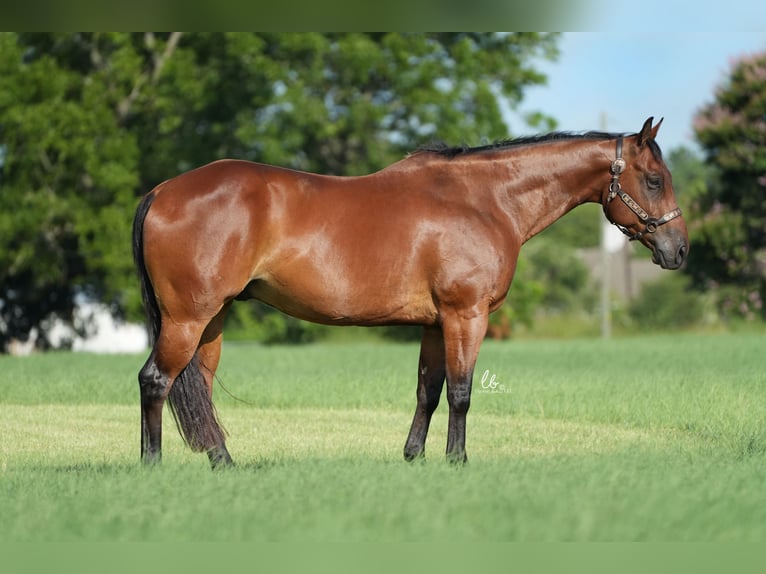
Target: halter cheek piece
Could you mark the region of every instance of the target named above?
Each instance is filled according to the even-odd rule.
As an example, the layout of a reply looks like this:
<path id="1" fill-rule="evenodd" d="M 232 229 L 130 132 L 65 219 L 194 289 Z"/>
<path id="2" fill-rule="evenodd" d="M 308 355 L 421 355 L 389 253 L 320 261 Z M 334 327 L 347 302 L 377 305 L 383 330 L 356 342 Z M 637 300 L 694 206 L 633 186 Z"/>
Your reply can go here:
<path id="1" fill-rule="evenodd" d="M 619 136 L 616 142 L 616 158 L 613 162 L 610 169 L 612 176 L 606 201 L 603 206 L 604 213 L 608 220 L 622 231 L 631 241 L 640 239 L 647 233 L 654 233 L 658 227 L 682 215 L 681 209 L 677 208 L 670 211 L 659 218 L 653 218 L 628 194 L 621 189 L 619 178 L 625 169 L 626 163 L 622 157 L 623 137 Z M 615 197 L 619 197 L 644 225 L 644 229 L 632 234 L 628 228 L 613 221 L 608 214 L 608 206 Z"/>

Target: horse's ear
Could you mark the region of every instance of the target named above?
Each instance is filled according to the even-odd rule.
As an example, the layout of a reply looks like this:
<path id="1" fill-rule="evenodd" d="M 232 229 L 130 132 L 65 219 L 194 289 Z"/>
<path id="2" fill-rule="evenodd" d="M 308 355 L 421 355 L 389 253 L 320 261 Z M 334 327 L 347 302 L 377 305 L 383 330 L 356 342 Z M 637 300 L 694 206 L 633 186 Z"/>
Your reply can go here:
<path id="1" fill-rule="evenodd" d="M 639 147 L 643 147 L 644 145 L 651 137 L 653 117 L 649 117 L 644 123 L 638 135 L 637 143 Z"/>
<path id="2" fill-rule="evenodd" d="M 656 139 L 657 134 L 662 123 L 664 119 L 664 117 L 659 120 L 659 122 L 652 128 L 651 133 L 651 139 Z"/>
<path id="3" fill-rule="evenodd" d="M 657 124 L 653 127 L 652 125 L 653 117 L 649 117 L 645 122 L 638 136 L 638 144 L 641 148 L 648 140 L 652 139 L 656 139 L 656 136 L 664 118 L 661 118 Z"/>

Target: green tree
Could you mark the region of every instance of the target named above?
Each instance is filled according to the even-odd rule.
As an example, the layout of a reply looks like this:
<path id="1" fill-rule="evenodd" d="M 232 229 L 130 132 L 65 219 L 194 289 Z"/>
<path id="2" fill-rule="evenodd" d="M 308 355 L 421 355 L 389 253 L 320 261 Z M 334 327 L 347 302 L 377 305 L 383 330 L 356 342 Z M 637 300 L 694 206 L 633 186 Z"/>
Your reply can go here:
<path id="1" fill-rule="evenodd" d="M 715 168 L 716 177 L 695 199 L 693 208 L 696 215 L 691 226 L 692 240 L 688 269 L 697 286 L 715 291 L 720 309 L 726 315 L 738 315 L 750 318 L 766 316 L 763 302 L 766 297 L 766 181 L 766 52 L 741 59 L 734 64 L 725 83 L 717 89 L 714 101 L 702 108 L 695 118 L 694 128 L 696 136 L 705 152 L 706 162 Z"/>
<path id="2" fill-rule="evenodd" d="M 514 108 L 521 100 L 526 87 L 546 80 L 534 67 L 535 58 L 556 57 L 555 34 L 431 34 L 77 33 L 0 34 L 0 247 L 0 349 L 12 338 L 22 339 L 52 316 L 71 321 L 74 297 L 79 293 L 111 303 L 114 311 L 138 318 L 140 306 L 130 258 L 130 229 L 136 198 L 166 178 L 218 158 L 235 157 L 326 173 L 350 175 L 378 170 L 429 139 L 472 144 L 508 137 L 497 98 L 502 96 Z M 544 114 L 531 114 L 528 120 L 541 127 L 554 125 Z"/>
<path id="3" fill-rule="evenodd" d="M 680 207 L 685 214 L 694 208 L 708 195 L 710 186 L 717 176 L 717 169 L 714 164 L 706 163 L 699 153 L 686 146 L 679 146 L 669 151 L 666 155 L 666 163 L 672 175 L 674 191 Z"/>
<path id="4" fill-rule="evenodd" d="M 4 348 L 11 338 L 25 339 L 33 328 L 41 326 L 54 315 L 71 322 L 75 295 L 79 292 L 116 302 L 132 279 L 129 222 L 134 206 L 138 150 L 129 133 L 121 129 L 108 105 L 108 85 L 94 76 L 87 82 L 76 71 L 60 67 L 53 55 L 35 53 L 10 34 L 0 34 L 0 150 L 0 286 L 0 348 Z M 45 332 L 41 329 L 37 345 L 46 346 Z"/>

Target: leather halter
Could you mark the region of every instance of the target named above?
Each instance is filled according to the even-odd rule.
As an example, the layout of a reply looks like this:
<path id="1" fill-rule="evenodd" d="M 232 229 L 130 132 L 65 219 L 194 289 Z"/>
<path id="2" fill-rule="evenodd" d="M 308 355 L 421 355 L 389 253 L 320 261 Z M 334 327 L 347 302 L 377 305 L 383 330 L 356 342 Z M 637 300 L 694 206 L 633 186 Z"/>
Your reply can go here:
<path id="1" fill-rule="evenodd" d="M 626 162 L 622 157 L 623 137 L 619 136 L 616 141 L 616 158 L 612 163 L 610 169 L 612 176 L 606 201 L 603 205 L 604 213 L 608 221 L 620 229 L 631 241 L 640 239 L 647 233 L 654 233 L 658 227 L 682 215 L 680 208 L 673 209 L 659 218 L 650 217 L 646 211 L 628 194 L 622 190 L 619 181 L 620 176 L 626 168 Z M 644 225 L 644 229 L 632 234 L 628 228 L 613 221 L 608 215 L 608 206 L 615 197 L 619 197 Z"/>

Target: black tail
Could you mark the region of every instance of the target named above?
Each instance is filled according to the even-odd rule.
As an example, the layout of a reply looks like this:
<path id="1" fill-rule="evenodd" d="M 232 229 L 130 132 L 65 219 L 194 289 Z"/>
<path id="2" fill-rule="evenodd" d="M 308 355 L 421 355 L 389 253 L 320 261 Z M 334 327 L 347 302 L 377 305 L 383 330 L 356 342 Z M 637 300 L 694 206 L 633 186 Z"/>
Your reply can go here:
<path id="1" fill-rule="evenodd" d="M 197 352 L 191 361 L 176 378 L 171 388 L 168 398 L 170 409 L 182 438 L 195 451 L 205 451 L 225 443 L 225 431 L 218 421 L 214 406 L 204 381 Z M 144 257 L 143 232 L 144 221 L 156 195 L 152 191 L 143 198 L 137 209 L 133 225 L 133 255 L 139 277 L 150 337 L 150 345 L 154 346 L 160 334 L 161 316 L 155 293 L 146 269 Z"/>
<path id="2" fill-rule="evenodd" d="M 143 229 L 146 216 L 155 198 L 155 194 L 152 192 L 144 196 L 137 209 L 133 224 L 133 255 L 139 278 L 142 297 L 146 314 L 150 340 L 149 345 L 153 346 L 159 335 L 160 327 L 160 314 L 154 291 L 145 266 L 143 243 Z"/>
<path id="3" fill-rule="evenodd" d="M 186 443 L 193 451 L 204 452 L 218 446 L 224 445 L 226 433 L 217 419 L 217 414 L 205 384 L 197 353 L 192 360 L 175 380 L 171 388 L 168 398 L 168 402 L 179 432 Z"/>

